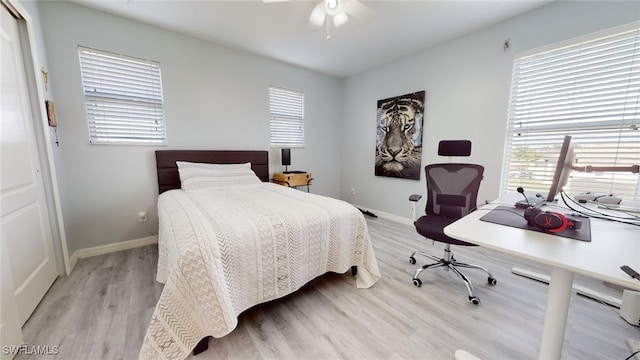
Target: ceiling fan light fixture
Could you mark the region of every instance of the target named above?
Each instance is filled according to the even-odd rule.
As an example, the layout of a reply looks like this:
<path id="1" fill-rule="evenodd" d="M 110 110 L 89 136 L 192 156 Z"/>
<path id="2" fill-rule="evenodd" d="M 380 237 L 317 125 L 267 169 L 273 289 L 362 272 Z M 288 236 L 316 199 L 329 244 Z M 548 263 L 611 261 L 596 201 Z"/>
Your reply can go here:
<path id="1" fill-rule="evenodd" d="M 325 8 L 324 4 L 320 3 L 319 4 L 315 6 L 311 14 L 310 15 L 309 19 L 311 23 L 317 26 L 321 26 L 324 22 L 326 14 Z"/>
<path id="2" fill-rule="evenodd" d="M 338 27 L 344 24 L 348 21 L 348 17 L 345 11 L 343 10 L 334 15 L 333 18 L 333 22 L 335 27 Z"/>
<path id="3" fill-rule="evenodd" d="M 336 16 L 341 10 L 339 0 L 325 0 L 325 6 L 327 14 L 331 16 Z"/>

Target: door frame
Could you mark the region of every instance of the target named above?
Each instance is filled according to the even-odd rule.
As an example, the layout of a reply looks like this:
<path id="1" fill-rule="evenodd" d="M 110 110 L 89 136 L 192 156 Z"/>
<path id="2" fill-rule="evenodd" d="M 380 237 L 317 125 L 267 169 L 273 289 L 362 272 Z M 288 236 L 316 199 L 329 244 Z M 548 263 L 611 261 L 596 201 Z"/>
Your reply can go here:
<path id="1" fill-rule="evenodd" d="M 18 29 L 23 55 L 27 84 L 28 95 L 30 99 L 33 122 L 36 139 L 36 144 L 39 156 L 45 194 L 48 211 L 53 243 L 53 247 L 59 275 L 65 276 L 70 274 L 71 270 L 63 218 L 52 144 L 51 134 L 48 124 L 48 120 L 45 105 L 45 91 L 38 59 L 39 59 L 36 43 L 37 39 L 31 16 L 18 0 L 0 0 L 17 19 Z"/>

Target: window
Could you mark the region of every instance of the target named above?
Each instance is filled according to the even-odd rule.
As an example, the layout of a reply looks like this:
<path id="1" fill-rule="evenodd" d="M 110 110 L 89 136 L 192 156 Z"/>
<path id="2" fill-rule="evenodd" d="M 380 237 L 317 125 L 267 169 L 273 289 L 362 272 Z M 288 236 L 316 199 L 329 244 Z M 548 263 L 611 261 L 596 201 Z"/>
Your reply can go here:
<path id="1" fill-rule="evenodd" d="M 160 68 L 160 63 L 83 47 L 78 47 L 90 143 L 97 144 L 166 145 L 166 131 L 164 118 Z"/>
<path id="2" fill-rule="evenodd" d="M 621 167 L 640 164 L 640 22 L 519 56 L 514 59 L 514 64 L 501 192 L 521 186 L 529 191 L 545 192 L 549 189 L 560 147 L 564 135 L 571 135 L 576 154 L 576 166 L 614 166 Z M 630 200 L 640 200 L 640 175 L 629 172 L 584 172 L 573 170 L 565 190 L 571 194 L 588 191 L 601 194 L 613 193 Z"/>
<path id="3" fill-rule="evenodd" d="M 270 142 L 272 147 L 304 147 L 304 92 L 296 91 L 270 86 L 269 91 L 270 129 Z"/>

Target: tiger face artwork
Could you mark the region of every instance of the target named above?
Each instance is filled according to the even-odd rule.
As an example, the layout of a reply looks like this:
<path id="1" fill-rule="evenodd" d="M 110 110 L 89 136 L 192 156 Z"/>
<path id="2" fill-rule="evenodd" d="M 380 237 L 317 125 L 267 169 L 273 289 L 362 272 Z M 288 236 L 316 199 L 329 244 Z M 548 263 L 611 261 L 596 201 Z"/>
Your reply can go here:
<path id="1" fill-rule="evenodd" d="M 425 91 L 418 92 L 378 101 L 377 118 L 377 132 L 375 162 L 375 175 L 419 180 L 422 150 L 422 132 L 424 108 Z"/>

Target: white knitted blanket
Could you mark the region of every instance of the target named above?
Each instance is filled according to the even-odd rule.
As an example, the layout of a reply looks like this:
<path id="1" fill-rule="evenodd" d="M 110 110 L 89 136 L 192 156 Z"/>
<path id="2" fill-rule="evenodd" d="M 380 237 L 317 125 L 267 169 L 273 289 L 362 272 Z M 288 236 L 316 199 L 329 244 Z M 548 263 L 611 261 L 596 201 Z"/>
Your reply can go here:
<path id="1" fill-rule="evenodd" d="M 161 194 L 158 201 L 159 229 L 159 254 L 157 280 L 166 283 L 154 312 L 139 355 L 139 359 L 184 359 L 200 340 L 206 336 L 223 337 L 237 326 L 239 313 L 253 306 L 290 294 L 311 280 L 327 272 L 345 273 L 353 265 L 357 266 L 356 285 L 360 288 L 367 288 L 373 285 L 380 276 L 364 218 L 358 210 L 346 202 L 300 191 L 269 183 L 257 185 L 234 187 L 224 190 L 203 190 L 188 192 L 173 190 Z"/>

